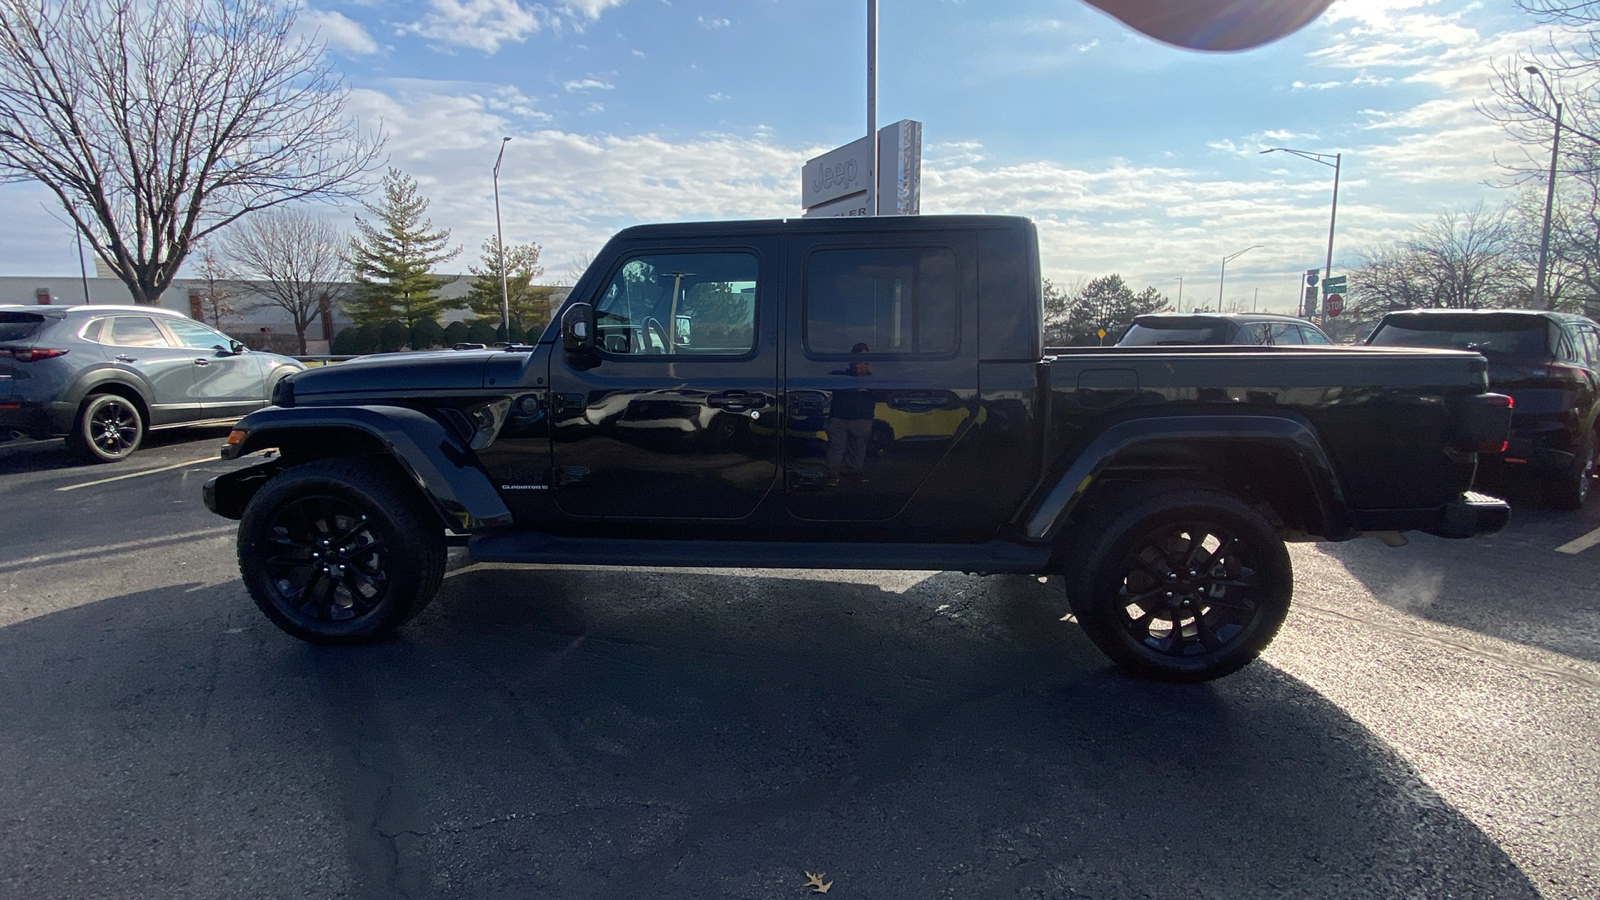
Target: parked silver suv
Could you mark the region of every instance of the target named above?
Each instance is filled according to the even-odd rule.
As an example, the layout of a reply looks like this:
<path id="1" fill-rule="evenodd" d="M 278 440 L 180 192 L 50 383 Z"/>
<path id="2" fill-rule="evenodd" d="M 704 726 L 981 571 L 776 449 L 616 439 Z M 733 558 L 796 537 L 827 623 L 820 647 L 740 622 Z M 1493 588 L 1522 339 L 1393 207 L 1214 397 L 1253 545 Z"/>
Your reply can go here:
<path id="1" fill-rule="evenodd" d="M 156 307 L 87 305 L 83 306 L 0 306 L 0 438 L 66 436 L 69 446 L 91 461 L 116 462 L 136 451 L 147 431 L 179 426 L 230 422 L 269 403 L 276 382 L 305 366 L 292 358 L 248 350 L 236 341 L 177 312 Z"/>

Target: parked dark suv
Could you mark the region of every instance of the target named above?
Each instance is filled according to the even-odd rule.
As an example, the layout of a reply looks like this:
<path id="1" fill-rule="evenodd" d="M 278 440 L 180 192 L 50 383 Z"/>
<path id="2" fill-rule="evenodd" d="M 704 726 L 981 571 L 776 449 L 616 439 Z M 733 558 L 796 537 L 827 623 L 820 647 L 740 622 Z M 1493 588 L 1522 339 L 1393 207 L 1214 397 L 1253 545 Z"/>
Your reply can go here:
<path id="1" fill-rule="evenodd" d="M 1116 346 L 1189 345 L 1328 345 L 1332 343 L 1316 325 L 1296 317 L 1259 313 L 1155 313 L 1136 317 L 1131 327 L 1118 342 Z"/>
<path id="2" fill-rule="evenodd" d="M 1502 454 L 1480 454 L 1480 465 L 1489 471 L 1529 471 L 1541 480 L 1547 501 L 1560 508 L 1575 509 L 1584 504 L 1594 475 L 1597 449 L 1596 421 L 1600 399 L 1600 325 L 1582 316 L 1531 310 L 1418 310 L 1387 314 L 1366 341 L 1373 346 L 1430 347 L 1471 350 L 1483 354 L 1488 361 L 1489 388 L 1514 399 L 1512 433 Z"/>
<path id="3" fill-rule="evenodd" d="M 275 382 L 305 366 L 289 357 L 250 351 L 228 337 L 176 312 L 156 307 L 91 305 L 67 307 L 39 306 L 0 306 L 0 438 L 66 436 L 71 447 L 90 461 L 113 462 L 134 453 L 148 430 L 195 424 L 230 422 L 269 403 Z"/>

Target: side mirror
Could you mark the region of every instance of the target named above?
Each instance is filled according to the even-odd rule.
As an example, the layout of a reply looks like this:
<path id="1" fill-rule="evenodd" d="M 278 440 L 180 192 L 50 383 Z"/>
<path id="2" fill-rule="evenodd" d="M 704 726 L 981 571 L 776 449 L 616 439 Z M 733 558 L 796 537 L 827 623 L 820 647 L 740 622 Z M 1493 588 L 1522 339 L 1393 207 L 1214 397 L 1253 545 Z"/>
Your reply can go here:
<path id="1" fill-rule="evenodd" d="M 236 340 L 230 340 L 228 350 L 227 352 L 237 355 L 243 352 L 247 349 L 244 344 Z"/>
<path id="2" fill-rule="evenodd" d="M 595 345 L 595 316 L 593 307 L 586 303 L 575 303 L 568 308 L 562 316 L 561 325 L 564 349 L 568 352 L 585 352 L 593 349 Z"/>
<path id="3" fill-rule="evenodd" d="M 674 343 L 679 346 L 690 346 L 691 340 L 692 318 L 686 315 L 677 315 L 675 321 Z"/>

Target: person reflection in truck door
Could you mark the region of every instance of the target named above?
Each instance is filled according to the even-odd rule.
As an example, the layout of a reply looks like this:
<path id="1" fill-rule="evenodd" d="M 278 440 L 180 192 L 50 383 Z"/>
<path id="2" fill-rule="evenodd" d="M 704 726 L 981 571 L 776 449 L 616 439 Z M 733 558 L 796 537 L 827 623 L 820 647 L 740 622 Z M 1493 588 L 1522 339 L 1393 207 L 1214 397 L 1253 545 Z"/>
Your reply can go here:
<path id="1" fill-rule="evenodd" d="M 872 430 L 875 404 L 871 390 L 866 387 L 832 391 L 830 415 L 825 427 L 827 442 L 826 458 L 830 474 L 834 477 L 860 478 L 864 469 L 868 443 Z M 866 377 L 872 374 L 866 361 L 852 361 L 844 370 L 836 370 L 828 374 L 854 377 Z M 869 352 L 868 344 L 858 343 L 852 347 L 852 354 L 862 354 Z"/>

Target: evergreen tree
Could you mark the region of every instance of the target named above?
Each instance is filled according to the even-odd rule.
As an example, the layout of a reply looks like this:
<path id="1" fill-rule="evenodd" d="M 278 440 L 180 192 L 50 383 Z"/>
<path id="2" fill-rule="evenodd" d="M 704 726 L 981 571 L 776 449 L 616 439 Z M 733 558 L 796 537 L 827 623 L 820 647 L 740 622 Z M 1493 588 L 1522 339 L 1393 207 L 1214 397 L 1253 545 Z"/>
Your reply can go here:
<path id="1" fill-rule="evenodd" d="M 444 329 L 432 319 L 423 319 L 411 327 L 410 334 L 410 346 L 416 350 L 423 350 L 440 346 L 444 343 L 445 337 Z"/>
<path id="2" fill-rule="evenodd" d="M 506 296 L 513 333 L 519 335 L 532 326 L 542 327 L 549 319 L 554 287 L 533 284 L 533 280 L 545 272 L 539 261 L 541 246 L 532 242 L 525 244 L 508 244 L 505 249 L 506 277 Z M 497 238 L 491 234 L 481 245 L 481 265 L 470 265 L 469 270 L 473 275 L 466 298 L 467 305 L 478 317 L 501 321 L 501 280 Z"/>
<path id="3" fill-rule="evenodd" d="M 468 334 L 468 341 L 474 343 L 481 343 L 487 345 L 495 343 L 497 339 L 497 333 L 495 325 L 491 321 L 484 319 L 477 319 L 470 324 Z"/>
<path id="4" fill-rule="evenodd" d="M 1103 341 L 1107 345 L 1115 343 L 1128 328 L 1136 316 L 1163 311 L 1168 308 L 1168 300 L 1153 287 L 1148 287 L 1136 295 L 1118 274 L 1113 274 L 1089 281 L 1072 299 L 1065 327 L 1067 332 L 1080 338 L 1086 343 L 1102 343 L 1097 332 L 1103 328 L 1107 333 Z"/>
<path id="5" fill-rule="evenodd" d="M 340 331 L 331 342 L 330 352 L 335 355 L 358 355 L 364 352 L 359 327 L 351 326 Z"/>
<path id="6" fill-rule="evenodd" d="M 444 328 L 442 344 L 446 347 L 452 347 L 456 344 L 469 342 L 469 329 L 467 324 L 461 321 L 457 321 Z"/>
<path id="7" fill-rule="evenodd" d="M 392 167 L 383 180 L 381 203 L 366 205 L 375 220 L 370 222 L 356 216 L 357 235 L 350 240 L 348 259 L 357 287 L 344 306 L 357 324 L 381 324 L 397 317 L 407 330 L 423 319 L 437 319 L 445 309 L 460 308 L 460 302 L 440 299 L 437 292 L 445 280 L 430 273 L 434 267 L 457 256 L 461 248 L 448 249 L 450 229 L 432 230 L 431 220 L 423 218 L 430 202 L 419 194 L 416 180 Z"/>

